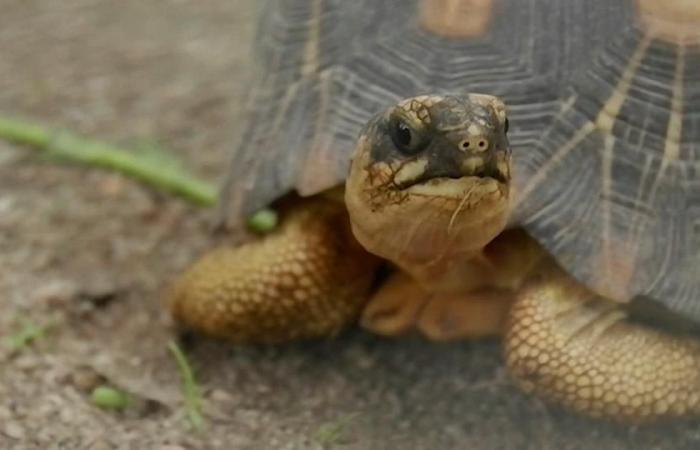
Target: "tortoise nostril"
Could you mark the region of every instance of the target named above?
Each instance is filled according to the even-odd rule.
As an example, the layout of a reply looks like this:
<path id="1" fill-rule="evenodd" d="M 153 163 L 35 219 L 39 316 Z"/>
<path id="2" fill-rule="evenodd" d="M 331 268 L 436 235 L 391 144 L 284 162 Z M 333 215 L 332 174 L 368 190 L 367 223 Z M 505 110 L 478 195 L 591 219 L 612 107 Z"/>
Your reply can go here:
<path id="1" fill-rule="evenodd" d="M 473 149 L 479 152 L 487 150 L 488 146 L 488 141 L 485 139 L 480 139 L 475 142 L 473 138 L 471 139 L 467 139 L 463 140 L 460 144 L 461 149 L 466 151 L 467 150 Z"/>
<path id="2" fill-rule="evenodd" d="M 479 150 L 482 151 L 486 150 L 488 146 L 488 142 L 486 140 L 482 139 L 478 141 L 477 145 Z"/>

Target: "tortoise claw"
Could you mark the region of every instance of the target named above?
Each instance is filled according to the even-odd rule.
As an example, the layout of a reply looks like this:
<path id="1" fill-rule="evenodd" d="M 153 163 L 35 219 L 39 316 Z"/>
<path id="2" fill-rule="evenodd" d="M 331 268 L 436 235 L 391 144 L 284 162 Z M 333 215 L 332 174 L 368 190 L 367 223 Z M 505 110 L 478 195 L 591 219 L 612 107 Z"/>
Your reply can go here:
<path id="1" fill-rule="evenodd" d="M 502 335 L 504 324 L 508 310 L 513 300 L 513 295 L 511 291 L 488 288 L 484 288 L 464 294 L 434 296 L 422 311 L 417 323 L 419 330 L 431 340 L 440 341 L 449 341 L 461 339 L 471 339 Z"/>

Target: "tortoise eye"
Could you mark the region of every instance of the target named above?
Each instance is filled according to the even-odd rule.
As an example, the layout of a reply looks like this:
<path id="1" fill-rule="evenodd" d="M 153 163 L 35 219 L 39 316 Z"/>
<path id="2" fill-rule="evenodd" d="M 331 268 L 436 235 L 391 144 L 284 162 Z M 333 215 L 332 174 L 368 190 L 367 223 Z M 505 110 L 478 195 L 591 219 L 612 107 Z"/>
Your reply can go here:
<path id="1" fill-rule="evenodd" d="M 413 139 L 413 134 L 411 130 L 406 123 L 402 121 L 398 121 L 396 125 L 395 133 L 396 143 L 398 147 L 405 148 L 410 147 L 411 142 Z"/>
<path id="2" fill-rule="evenodd" d="M 404 120 L 400 118 L 394 118 L 390 124 L 390 132 L 393 143 L 400 152 L 407 155 L 413 155 L 419 152 L 426 147 L 428 143 L 423 134 L 419 131 L 412 127 Z"/>

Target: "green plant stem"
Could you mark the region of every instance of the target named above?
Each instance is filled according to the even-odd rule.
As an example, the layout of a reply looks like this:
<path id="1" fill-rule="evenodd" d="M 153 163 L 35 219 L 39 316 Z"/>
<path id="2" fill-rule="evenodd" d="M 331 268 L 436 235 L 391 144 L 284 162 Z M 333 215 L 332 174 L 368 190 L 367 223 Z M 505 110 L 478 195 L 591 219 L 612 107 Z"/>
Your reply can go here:
<path id="1" fill-rule="evenodd" d="M 170 341 L 168 345 L 169 349 L 173 355 L 175 357 L 183 384 L 183 393 L 185 405 L 185 409 L 189 420 L 194 429 L 201 430 L 204 426 L 204 419 L 202 415 L 202 402 L 200 394 L 200 390 L 195 378 L 192 368 L 184 353 L 174 341 Z"/>
<path id="2" fill-rule="evenodd" d="M 67 131 L 52 131 L 36 124 L 10 118 L 0 117 L 0 138 L 19 144 L 27 145 L 44 152 L 48 155 L 57 157 L 70 161 L 114 170 L 139 180 L 156 188 L 182 197 L 195 204 L 202 206 L 213 206 L 217 200 L 217 189 L 210 184 L 199 180 L 181 170 L 161 164 L 124 149 L 102 142 L 79 136 Z"/>

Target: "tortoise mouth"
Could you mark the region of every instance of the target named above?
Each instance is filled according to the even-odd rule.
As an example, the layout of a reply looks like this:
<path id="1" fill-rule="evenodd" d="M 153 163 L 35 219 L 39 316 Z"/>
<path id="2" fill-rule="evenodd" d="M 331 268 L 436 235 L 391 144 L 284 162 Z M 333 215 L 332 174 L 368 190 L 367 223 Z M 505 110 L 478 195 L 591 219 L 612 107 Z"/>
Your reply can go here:
<path id="1" fill-rule="evenodd" d="M 454 174 L 433 174 L 425 172 L 416 178 L 405 180 L 395 183 L 398 190 L 403 191 L 418 185 L 437 185 L 446 182 L 454 182 L 455 180 L 472 181 L 485 181 L 490 179 L 494 180 L 500 184 L 504 185 L 508 183 L 508 177 L 497 166 L 491 167 L 483 167 L 467 172 L 468 173 Z"/>

